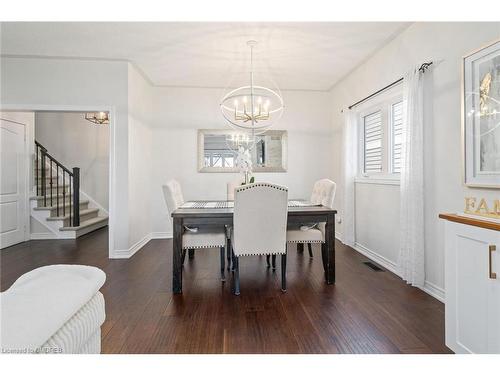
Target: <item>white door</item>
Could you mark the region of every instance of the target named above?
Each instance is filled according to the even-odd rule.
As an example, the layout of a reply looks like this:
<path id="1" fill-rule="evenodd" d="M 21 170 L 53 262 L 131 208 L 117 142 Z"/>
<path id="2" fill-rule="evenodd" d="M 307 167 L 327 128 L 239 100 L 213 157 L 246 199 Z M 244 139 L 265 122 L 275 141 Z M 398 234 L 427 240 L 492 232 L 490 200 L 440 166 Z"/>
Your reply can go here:
<path id="1" fill-rule="evenodd" d="M 26 125 L 10 121 L 4 119 L 0 119 L 0 249 L 25 241 L 26 201 L 28 198 L 26 195 L 26 155 L 27 151 L 25 147 Z"/>

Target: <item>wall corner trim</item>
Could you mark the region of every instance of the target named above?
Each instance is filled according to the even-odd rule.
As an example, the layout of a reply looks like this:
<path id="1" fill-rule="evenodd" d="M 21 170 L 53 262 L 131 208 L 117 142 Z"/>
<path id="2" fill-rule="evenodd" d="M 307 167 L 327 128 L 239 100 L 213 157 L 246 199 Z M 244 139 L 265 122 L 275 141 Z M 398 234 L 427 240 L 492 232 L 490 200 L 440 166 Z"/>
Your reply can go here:
<path id="1" fill-rule="evenodd" d="M 110 256 L 110 259 L 126 259 L 130 258 L 147 244 L 150 240 L 155 239 L 168 239 L 173 237 L 172 232 L 151 232 L 146 235 L 128 249 L 116 250 L 114 251 L 112 256 Z"/>

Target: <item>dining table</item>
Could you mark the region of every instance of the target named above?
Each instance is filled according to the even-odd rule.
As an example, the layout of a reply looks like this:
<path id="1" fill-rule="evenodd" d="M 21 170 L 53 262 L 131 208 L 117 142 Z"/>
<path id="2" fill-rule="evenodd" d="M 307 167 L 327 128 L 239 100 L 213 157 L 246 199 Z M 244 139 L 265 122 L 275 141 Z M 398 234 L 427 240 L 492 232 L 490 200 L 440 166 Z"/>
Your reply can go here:
<path id="1" fill-rule="evenodd" d="M 171 213 L 173 224 L 173 257 L 172 290 L 174 294 L 178 294 L 182 293 L 182 274 L 183 270 L 182 259 L 182 237 L 185 226 L 191 227 L 216 226 L 232 226 L 233 222 L 234 206 L 233 201 L 189 201 L 182 205 Z M 325 206 L 308 204 L 306 201 L 296 200 L 289 200 L 288 207 L 287 221 L 288 225 L 299 225 L 313 223 L 326 223 L 325 230 L 325 242 L 321 244 L 321 250 L 325 282 L 330 285 L 335 283 L 335 220 L 336 210 Z M 298 245 L 303 248 L 303 243 Z"/>

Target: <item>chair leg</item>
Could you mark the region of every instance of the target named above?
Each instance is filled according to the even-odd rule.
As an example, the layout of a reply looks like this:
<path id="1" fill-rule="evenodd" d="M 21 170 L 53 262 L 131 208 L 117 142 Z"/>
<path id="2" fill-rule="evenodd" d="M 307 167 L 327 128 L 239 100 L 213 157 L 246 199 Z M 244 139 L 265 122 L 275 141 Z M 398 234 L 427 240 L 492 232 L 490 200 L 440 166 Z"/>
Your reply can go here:
<path id="1" fill-rule="evenodd" d="M 183 249 L 181 255 L 181 261 L 184 266 L 185 261 L 186 251 L 186 249 Z"/>
<path id="2" fill-rule="evenodd" d="M 276 254 L 272 254 L 272 270 L 275 271 L 276 269 Z"/>
<path id="3" fill-rule="evenodd" d="M 282 279 L 281 283 L 282 283 L 281 287 L 281 291 L 286 292 L 286 269 L 287 257 L 286 253 L 281 255 L 281 267 Z"/>
<path id="4" fill-rule="evenodd" d="M 221 281 L 224 282 L 225 282 L 225 249 L 226 248 L 222 247 L 220 249 L 220 259 L 221 265 L 220 263 L 221 275 Z"/>
<path id="5" fill-rule="evenodd" d="M 230 271 L 231 269 L 231 257 L 232 259 L 231 251 L 232 247 L 231 246 L 231 240 L 229 239 L 227 239 L 227 270 Z"/>
<path id="6" fill-rule="evenodd" d="M 297 252 L 299 253 L 303 253 L 304 249 L 304 244 L 302 243 L 297 243 Z"/>
<path id="7" fill-rule="evenodd" d="M 231 249 L 232 257 L 232 272 L 235 272 L 236 261 L 236 257 L 234 253 L 234 249 Z"/>
<path id="8" fill-rule="evenodd" d="M 235 271 L 234 272 L 234 294 L 237 296 L 241 295 L 240 294 L 240 288 L 239 269 L 239 261 L 238 257 L 234 257 L 233 259 Z"/>
<path id="9" fill-rule="evenodd" d="M 271 264 L 270 266 L 270 255 L 268 254 L 267 256 L 266 254 L 266 258 L 267 268 L 270 268 Z"/>
<path id="10" fill-rule="evenodd" d="M 312 244 L 310 243 L 308 243 L 308 247 L 309 255 L 312 259 L 313 256 L 312 249 Z"/>
<path id="11" fill-rule="evenodd" d="M 189 259 L 194 259 L 194 249 L 189 249 L 188 252 Z"/>

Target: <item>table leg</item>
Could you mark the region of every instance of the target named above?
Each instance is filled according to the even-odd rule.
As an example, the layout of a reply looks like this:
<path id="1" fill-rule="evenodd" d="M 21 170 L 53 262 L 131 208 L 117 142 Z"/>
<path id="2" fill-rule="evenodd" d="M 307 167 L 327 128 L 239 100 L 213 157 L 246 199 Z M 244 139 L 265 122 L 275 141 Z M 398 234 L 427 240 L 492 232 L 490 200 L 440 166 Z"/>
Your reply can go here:
<path id="1" fill-rule="evenodd" d="M 304 243 L 297 243 L 297 250 L 299 253 L 303 253 L 304 249 Z"/>
<path id="2" fill-rule="evenodd" d="M 182 293 L 182 227 L 182 218 L 173 218 L 173 263 L 172 261 L 173 268 L 173 273 L 172 290 L 174 294 L 178 294 Z"/>
<path id="3" fill-rule="evenodd" d="M 326 276 L 326 271 L 327 259 L 326 255 L 327 253 L 327 247 L 326 243 L 321 243 L 321 251 L 323 267 Z"/>
<path id="4" fill-rule="evenodd" d="M 331 284 L 335 283 L 335 214 L 329 214 L 327 220 L 325 231 L 326 241 L 325 252 L 323 260 L 324 264 L 325 272 L 325 277 L 327 284 Z"/>

